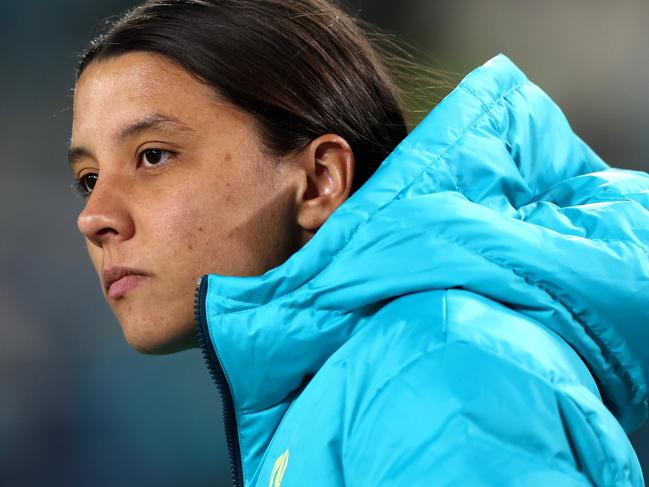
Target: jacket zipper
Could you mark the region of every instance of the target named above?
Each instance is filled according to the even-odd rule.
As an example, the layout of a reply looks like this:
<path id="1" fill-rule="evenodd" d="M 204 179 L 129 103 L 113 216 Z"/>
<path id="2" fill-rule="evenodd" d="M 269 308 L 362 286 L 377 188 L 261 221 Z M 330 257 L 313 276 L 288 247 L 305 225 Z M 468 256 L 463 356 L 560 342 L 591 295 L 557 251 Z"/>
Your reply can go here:
<path id="1" fill-rule="evenodd" d="M 207 288 L 207 275 L 199 279 L 195 295 L 194 309 L 196 325 L 196 336 L 202 352 L 204 360 L 221 396 L 223 408 L 223 418 L 225 425 L 226 442 L 227 446 L 233 485 L 235 487 L 243 487 L 242 469 L 238 434 L 232 394 L 219 359 L 212 344 L 207 326 L 205 303 Z"/>

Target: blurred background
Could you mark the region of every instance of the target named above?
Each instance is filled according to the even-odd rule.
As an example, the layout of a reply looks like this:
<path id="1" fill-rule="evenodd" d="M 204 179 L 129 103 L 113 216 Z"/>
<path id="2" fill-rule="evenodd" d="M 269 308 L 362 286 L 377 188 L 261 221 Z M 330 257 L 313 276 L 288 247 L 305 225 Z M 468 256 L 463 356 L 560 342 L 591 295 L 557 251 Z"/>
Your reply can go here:
<path id="1" fill-rule="evenodd" d="M 73 194 L 66 156 L 70 129 L 74 72 L 78 56 L 106 19 L 137 3 L 129 0 L 0 0 L 0 426 L 0 486 L 190 486 L 230 485 L 219 398 L 197 350 L 164 357 L 141 356 L 127 348 L 119 327 L 105 303 L 74 220 L 83 202 Z M 577 133 L 612 166 L 649 170 L 649 31 L 646 27 L 649 5 L 645 0 L 582 0 L 566 1 L 474 0 L 350 0 L 344 3 L 357 16 L 393 33 L 425 53 L 425 63 L 461 75 L 503 51 L 562 107 Z M 649 466 L 649 426 L 631 436 L 646 473 Z"/>

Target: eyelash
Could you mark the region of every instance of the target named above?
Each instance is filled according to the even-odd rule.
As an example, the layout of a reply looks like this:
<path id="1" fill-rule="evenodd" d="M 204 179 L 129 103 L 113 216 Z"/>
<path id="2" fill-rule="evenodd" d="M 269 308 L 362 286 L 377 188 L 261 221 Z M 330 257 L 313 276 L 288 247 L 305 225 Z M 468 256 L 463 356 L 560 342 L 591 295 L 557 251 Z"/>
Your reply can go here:
<path id="1" fill-rule="evenodd" d="M 86 190 L 82 182 L 82 178 L 77 179 L 75 178 L 71 186 L 74 191 L 80 196 L 86 198 L 88 197 L 90 193 Z"/>
<path id="2" fill-rule="evenodd" d="M 84 179 L 89 176 L 94 175 L 98 177 L 97 173 L 90 172 L 78 178 L 75 178 L 72 184 L 73 190 L 86 199 L 91 194 L 92 190 L 88 190 L 86 185 L 84 183 Z M 174 158 L 177 154 L 173 151 L 152 147 L 154 148 L 147 148 L 141 151 L 137 156 L 138 164 L 143 164 L 143 158 L 147 152 L 151 152 L 156 151 L 167 155 L 167 159 Z M 154 167 L 161 163 L 152 164 L 148 167 Z M 161 164 L 167 163 L 165 162 Z"/>

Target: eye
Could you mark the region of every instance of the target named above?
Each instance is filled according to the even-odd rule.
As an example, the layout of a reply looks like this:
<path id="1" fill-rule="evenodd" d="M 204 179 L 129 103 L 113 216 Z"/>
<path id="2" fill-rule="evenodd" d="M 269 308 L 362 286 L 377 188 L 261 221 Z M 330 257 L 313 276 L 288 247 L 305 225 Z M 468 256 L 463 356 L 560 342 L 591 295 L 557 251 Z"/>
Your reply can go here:
<path id="1" fill-rule="evenodd" d="M 139 157 L 141 162 L 146 164 L 150 166 L 154 166 L 163 164 L 167 162 L 174 154 L 169 151 L 158 149 L 153 148 L 151 149 L 146 149 L 141 152 Z"/>
<path id="2" fill-rule="evenodd" d="M 77 179 L 74 184 L 75 189 L 83 196 L 87 196 L 91 193 L 95 186 L 98 179 L 98 173 L 87 173 Z"/>

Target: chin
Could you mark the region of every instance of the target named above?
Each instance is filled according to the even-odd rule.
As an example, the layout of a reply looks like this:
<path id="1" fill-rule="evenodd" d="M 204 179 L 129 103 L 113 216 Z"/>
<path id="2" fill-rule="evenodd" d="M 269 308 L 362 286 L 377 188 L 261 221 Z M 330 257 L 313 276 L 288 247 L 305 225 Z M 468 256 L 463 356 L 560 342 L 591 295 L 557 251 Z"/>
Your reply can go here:
<path id="1" fill-rule="evenodd" d="M 134 350 L 140 353 L 150 355 L 164 355 L 171 354 L 198 347 L 195 340 L 167 340 L 163 339 L 153 340 L 144 340 L 125 336 L 128 345 Z"/>
<path id="2" fill-rule="evenodd" d="M 195 337 L 193 324 L 182 327 L 182 332 L 176 332 L 148 327 L 134 327 L 122 322 L 122 328 L 124 337 L 129 346 L 134 350 L 141 353 L 149 355 L 164 355 L 171 354 L 189 349 L 199 347 Z"/>

